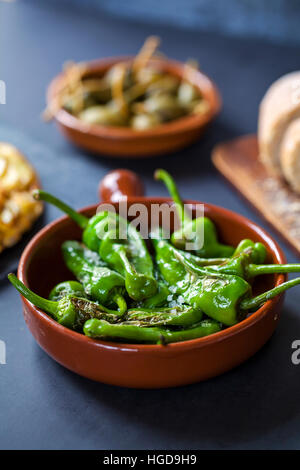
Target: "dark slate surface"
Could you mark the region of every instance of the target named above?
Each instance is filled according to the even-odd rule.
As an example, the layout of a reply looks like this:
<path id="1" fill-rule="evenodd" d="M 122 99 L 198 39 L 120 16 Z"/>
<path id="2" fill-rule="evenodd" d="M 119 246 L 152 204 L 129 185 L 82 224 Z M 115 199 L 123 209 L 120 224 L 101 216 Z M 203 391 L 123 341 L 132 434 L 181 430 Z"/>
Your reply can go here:
<path id="1" fill-rule="evenodd" d="M 124 22 L 80 12 L 18 2 L 10 4 L 1 4 L 1 78 L 7 83 L 7 106 L 0 105 L 1 121 L 0 138 L 14 142 L 25 151 L 40 172 L 44 186 L 79 207 L 97 201 L 96 189 L 99 179 L 109 170 L 122 166 L 136 170 L 143 178 L 150 195 L 166 194 L 163 188 L 152 180 L 153 170 L 159 165 L 172 171 L 184 196 L 219 204 L 243 214 L 264 226 L 264 222 L 238 198 L 216 173 L 210 161 L 210 152 L 214 144 L 220 140 L 255 131 L 258 105 L 266 87 L 277 77 L 299 67 L 299 48 L 274 46 L 259 41 L 233 40 L 210 34 L 197 34 L 130 22 Z M 135 448 L 199 448 L 203 449 L 242 448 L 299 448 L 300 414 L 300 368 L 291 364 L 291 341 L 300 338 L 299 289 L 292 290 L 287 296 L 282 319 L 276 333 L 266 346 L 249 361 L 231 372 L 204 383 L 171 390 L 146 391 L 123 389 L 91 382 L 66 370 L 54 362 L 38 347 L 24 324 L 19 297 L 6 281 L 0 284 L 0 339 L 7 343 L 7 364 L 0 367 L 0 448 L 50 449 Z M 168 157 L 138 162 L 93 157 L 73 148 L 62 138 L 53 125 L 46 125 L 38 119 L 43 106 L 45 86 L 59 70 L 63 61 L 69 58 L 77 60 L 137 51 L 145 36 L 153 33 L 162 35 L 165 53 L 178 59 L 185 59 L 188 55 L 199 59 L 202 68 L 217 81 L 224 99 L 224 111 L 204 139 L 189 149 Z M 48 208 L 44 219 L 48 221 L 58 216 L 57 210 Z M 289 260 L 296 259 L 282 243 Z"/>
<path id="2" fill-rule="evenodd" d="M 71 7 L 75 4 L 87 9 L 93 9 L 99 12 L 106 11 L 116 16 L 145 21 L 177 26 L 184 29 L 217 31 L 242 36 L 263 37 L 282 42 L 295 42 L 300 43 L 300 36 L 299 21 L 300 5 L 298 0 L 242 0 L 166 0 L 162 2 L 156 0 L 111 0 L 66 0 L 60 0 Z M 54 3 L 58 0 L 29 0 L 38 4 L 42 1 Z"/>

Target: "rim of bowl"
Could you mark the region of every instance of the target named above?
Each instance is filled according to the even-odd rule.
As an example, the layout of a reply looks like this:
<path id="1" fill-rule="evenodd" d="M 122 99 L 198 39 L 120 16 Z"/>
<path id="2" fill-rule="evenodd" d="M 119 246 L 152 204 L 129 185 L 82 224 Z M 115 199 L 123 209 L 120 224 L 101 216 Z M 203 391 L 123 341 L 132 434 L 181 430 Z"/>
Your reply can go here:
<path id="1" fill-rule="evenodd" d="M 22 300 L 28 307 L 31 312 L 48 325 L 62 334 L 71 336 L 80 342 L 88 344 L 94 344 L 95 347 L 120 350 L 135 351 L 139 350 L 145 353 L 164 353 L 180 351 L 197 348 L 213 342 L 217 342 L 229 337 L 243 330 L 258 321 L 268 313 L 270 309 L 278 303 L 283 294 L 280 295 L 268 301 L 256 311 L 237 324 L 205 337 L 173 343 L 163 346 L 154 344 L 125 343 L 99 340 L 90 338 L 81 333 L 77 332 L 59 324 L 47 314 L 33 305 L 26 299 L 22 295 Z M 273 252 L 279 264 L 284 263 L 286 259 L 283 252 L 275 240 L 261 227 L 247 218 L 237 213 L 213 204 L 205 203 L 206 206 L 213 211 L 226 216 L 252 228 L 261 236 L 267 245 Z M 28 286 L 26 272 L 27 264 L 31 256 L 31 252 L 34 247 L 48 231 L 68 218 L 68 216 L 62 216 L 43 227 L 31 240 L 27 245 L 22 254 L 19 262 L 18 271 L 18 278 Z M 166 202 L 172 202 L 171 198 L 149 197 L 129 197 L 128 202 L 148 201 L 149 203 Z M 77 211 L 81 213 L 95 210 L 102 202 L 98 202 L 100 203 L 87 206 Z M 285 281 L 285 275 L 279 274 L 276 277 L 275 287 Z M 199 204 L 199 201 L 189 200 L 185 200 L 185 204 Z"/>
<path id="2" fill-rule="evenodd" d="M 81 133 L 109 139 L 118 137 L 127 140 L 141 140 L 146 137 L 157 137 L 182 133 L 198 128 L 202 127 L 212 121 L 221 110 L 222 106 L 222 101 L 220 93 L 214 82 L 205 74 L 199 70 L 194 70 L 194 77 L 191 81 L 204 95 L 210 103 L 210 107 L 208 111 L 202 114 L 184 116 L 168 123 L 164 123 L 148 130 L 135 130 L 125 127 L 93 125 L 85 123 L 62 108 L 54 114 L 54 119 L 60 124 L 69 128 L 75 129 Z M 87 67 L 86 75 L 105 71 L 118 62 L 129 62 L 133 60 L 133 56 L 117 56 L 89 61 L 85 63 Z M 169 71 L 171 75 L 182 77 L 185 64 L 182 62 L 170 59 L 151 59 L 150 63 L 158 64 L 161 68 Z M 51 111 L 51 104 L 55 95 L 58 93 L 65 79 L 65 73 L 61 72 L 49 84 L 46 95 L 48 105 Z"/>

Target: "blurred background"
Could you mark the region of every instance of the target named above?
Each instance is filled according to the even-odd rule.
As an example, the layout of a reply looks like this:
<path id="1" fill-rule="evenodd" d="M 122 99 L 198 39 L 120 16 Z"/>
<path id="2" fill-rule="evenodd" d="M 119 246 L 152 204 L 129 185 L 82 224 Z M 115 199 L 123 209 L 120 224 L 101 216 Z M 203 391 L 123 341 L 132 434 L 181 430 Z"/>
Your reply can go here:
<path id="1" fill-rule="evenodd" d="M 70 6 L 78 5 L 82 8 L 108 12 L 116 16 L 145 21 L 178 26 L 182 28 L 223 32 L 236 35 L 265 37 L 276 41 L 295 42 L 300 42 L 300 30 L 299 26 L 300 4 L 299 0 L 162 0 L 72 0 L 31 0 L 36 3 L 43 1 L 50 3 L 64 3 Z"/>

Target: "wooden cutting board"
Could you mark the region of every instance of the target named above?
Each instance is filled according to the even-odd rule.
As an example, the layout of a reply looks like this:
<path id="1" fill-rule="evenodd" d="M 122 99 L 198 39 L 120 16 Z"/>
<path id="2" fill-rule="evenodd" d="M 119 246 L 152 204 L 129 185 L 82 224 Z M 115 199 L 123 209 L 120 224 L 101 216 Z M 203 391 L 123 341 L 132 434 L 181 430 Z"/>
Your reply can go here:
<path id="1" fill-rule="evenodd" d="M 293 192 L 287 184 L 270 176 L 258 159 L 258 147 L 256 135 L 248 135 L 220 144 L 213 149 L 212 158 L 214 165 L 229 182 L 245 197 L 293 248 L 300 256 L 300 196 Z"/>

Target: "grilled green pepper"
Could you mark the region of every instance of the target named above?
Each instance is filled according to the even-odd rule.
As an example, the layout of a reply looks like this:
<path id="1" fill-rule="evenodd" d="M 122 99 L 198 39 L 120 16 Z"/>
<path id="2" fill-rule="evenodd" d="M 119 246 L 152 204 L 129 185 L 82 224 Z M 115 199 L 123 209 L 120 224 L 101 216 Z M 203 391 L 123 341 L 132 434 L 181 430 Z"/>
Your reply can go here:
<path id="1" fill-rule="evenodd" d="M 300 263 L 286 264 L 255 264 L 251 262 L 255 258 L 260 260 L 263 258 L 257 258 L 257 254 L 253 253 L 251 248 L 249 248 L 227 260 L 226 262 L 216 266 L 205 267 L 206 271 L 227 274 L 236 275 L 245 279 L 248 280 L 258 275 L 269 274 L 278 274 L 285 273 L 300 272 Z M 203 267 L 199 266 L 195 261 L 187 257 L 185 252 L 176 250 L 178 251 L 174 251 L 175 256 L 182 261 L 182 264 L 192 272 L 199 274 L 203 274 Z"/>
<path id="2" fill-rule="evenodd" d="M 157 309 L 151 309 L 141 308 L 129 309 L 125 317 L 124 321 L 144 327 L 147 326 L 169 325 L 182 327 L 186 328 L 199 323 L 203 316 L 203 314 L 201 310 L 185 305 L 186 306 L 180 306 Z"/>
<path id="3" fill-rule="evenodd" d="M 286 282 L 258 296 L 251 298 L 251 286 L 246 280 L 237 275 L 225 274 L 218 272 L 213 272 L 213 270 L 198 266 L 196 271 L 193 266 L 190 267 L 191 262 L 184 259 L 181 254 L 177 254 L 178 258 L 190 273 L 191 279 L 189 288 L 182 294 L 185 302 L 191 305 L 195 308 L 199 308 L 208 316 L 222 323 L 227 326 L 231 326 L 244 319 L 248 310 L 253 309 L 262 305 L 266 301 L 273 298 L 286 290 L 300 283 L 300 277 Z"/>
<path id="4" fill-rule="evenodd" d="M 103 236 L 99 250 L 100 255 L 111 267 L 115 269 L 125 277 L 125 283 L 126 289 L 130 297 L 135 300 L 141 300 L 152 297 L 157 291 L 158 286 L 154 276 L 154 271 L 152 259 L 147 249 L 144 241 L 136 229 L 129 224 L 125 220 L 114 214 L 117 223 L 126 224 L 127 234 L 127 239 L 119 239 L 116 235 L 113 230 L 109 231 Z"/>
<path id="5" fill-rule="evenodd" d="M 196 265 L 203 266 L 208 266 L 225 265 L 228 263 L 230 264 L 234 258 L 236 258 L 238 255 L 247 254 L 250 262 L 252 263 L 261 264 L 265 261 L 267 255 L 267 251 L 265 245 L 259 242 L 254 242 L 248 239 L 243 239 L 238 245 L 235 250 L 233 254 L 230 258 L 202 258 L 189 252 L 183 250 L 179 250 L 180 253 L 184 254 L 186 259 L 193 261 Z"/>
<path id="6" fill-rule="evenodd" d="M 191 328 L 179 330 L 173 330 L 157 327 L 147 327 L 141 328 L 140 326 L 120 323 L 116 324 L 112 324 L 104 320 L 91 319 L 86 322 L 83 329 L 84 333 L 89 337 L 108 340 L 111 339 L 115 339 L 129 341 L 136 343 L 145 343 L 164 344 L 194 339 L 206 336 L 218 332 L 221 328 L 218 322 L 207 319 L 203 321 Z"/>
<path id="7" fill-rule="evenodd" d="M 197 266 L 197 273 L 189 269 L 188 264 L 190 261 L 186 260 L 180 252 L 164 239 L 162 231 L 159 230 L 151 235 L 155 250 L 157 263 L 163 277 L 170 286 L 172 286 L 177 294 L 181 294 L 185 302 L 192 306 L 193 308 L 202 310 L 208 316 L 227 325 L 236 323 L 239 319 L 236 308 L 237 300 L 250 293 L 251 287 L 245 280 L 236 276 L 231 276 L 218 273 L 212 273 L 208 271 L 203 267 Z"/>
<path id="8" fill-rule="evenodd" d="M 202 267 L 196 265 L 186 258 L 182 251 L 176 249 L 172 245 L 162 238 L 158 239 L 162 232 L 156 232 L 156 238 L 153 238 L 158 264 L 162 275 L 168 284 L 172 285 L 177 294 L 181 295 L 185 302 L 194 308 L 202 310 L 206 315 L 228 326 L 235 324 L 244 318 L 246 314 L 246 300 L 250 303 L 251 288 L 250 284 L 243 278 L 235 274 L 224 273 L 215 271 L 210 267 Z M 257 265 L 255 269 L 276 269 L 276 265 L 271 265 L 267 268 L 263 265 Z M 295 284 L 285 283 L 281 285 L 283 291 Z M 271 290 L 265 294 L 266 298 L 270 295 L 279 295 L 271 293 L 278 291 Z M 251 304 L 255 304 L 255 300 L 253 300 Z"/>
<path id="9" fill-rule="evenodd" d="M 266 248 L 264 244 L 260 242 L 253 242 L 252 240 L 248 239 L 242 239 L 236 248 L 233 254 L 233 257 L 246 252 L 250 255 L 249 258 L 252 263 L 261 264 L 265 262 L 267 256 L 267 252 Z"/>
<path id="10" fill-rule="evenodd" d="M 184 266 L 175 255 L 174 248 L 164 237 L 163 229 L 158 228 L 149 235 L 151 239 L 155 250 L 155 259 L 159 270 L 162 277 L 169 286 L 172 286 L 173 293 L 179 294 L 185 292 L 190 283 L 190 277 L 189 273 Z"/>
<path id="11" fill-rule="evenodd" d="M 171 243 L 178 248 L 185 249 L 187 243 L 193 243 L 196 248 L 195 252 L 198 256 L 207 258 L 218 257 L 228 257 L 232 255 L 234 251 L 233 247 L 219 243 L 215 226 L 209 218 L 205 217 L 199 217 L 195 219 L 191 219 L 191 218 L 185 209 L 174 180 L 169 173 L 161 169 L 155 171 L 155 179 L 163 181 L 175 203 L 178 216 L 182 227 L 171 235 Z"/>
<path id="12" fill-rule="evenodd" d="M 141 302 L 138 303 L 142 307 L 152 309 L 159 307 L 167 303 L 168 299 L 168 298 L 171 294 L 171 293 L 168 287 L 164 281 L 158 279 L 157 282 L 157 291 L 152 297 L 145 299 Z"/>
<path id="13" fill-rule="evenodd" d="M 95 300 L 106 306 L 110 307 L 114 304 L 117 304 L 120 314 L 124 313 L 127 309 L 127 305 L 123 295 L 125 291 L 125 281 L 123 276 L 105 266 L 100 266 L 98 260 L 96 261 L 96 265 L 88 261 L 86 255 L 88 251 L 83 245 L 76 241 L 67 241 L 62 244 L 62 251 L 64 260 L 68 268 L 83 285 L 85 293 Z M 92 252 L 95 255 L 100 259 L 98 255 Z"/>
<path id="14" fill-rule="evenodd" d="M 42 190 L 35 190 L 33 193 L 35 198 L 51 203 L 70 216 L 83 230 L 83 243 L 91 250 L 99 252 L 101 258 L 125 277 L 125 284 L 129 296 L 135 300 L 141 300 L 153 296 L 157 290 L 157 283 L 154 276 L 152 259 L 147 249 L 145 242 L 137 230 L 124 219 L 113 213 L 106 211 L 101 212 L 89 219 L 76 211 L 52 195 Z M 125 231 L 125 238 L 118 237 L 120 229 Z"/>
<path id="15" fill-rule="evenodd" d="M 52 289 L 49 295 L 49 300 L 55 301 L 59 301 L 59 300 L 67 295 L 73 295 L 77 297 L 86 298 L 86 294 L 84 289 L 81 283 L 76 281 L 70 280 L 72 281 L 65 281 L 58 284 Z"/>
<path id="16" fill-rule="evenodd" d="M 76 330 L 81 330 L 83 325 L 88 319 L 93 318 L 103 319 L 112 322 L 118 322 L 121 316 L 116 312 L 108 309 L 96 303 L 83 298 L 77 297 L 69 294 L 63 297 L 58 301 L 54 301 L 43 298 L 33 292 L 20 281 L 15 275 L 11 273 L 7 277 L 14 286 L 23 296 L 37 307 L 41 309 L 50 315 L 60 324 L 68 328 Z"/>

